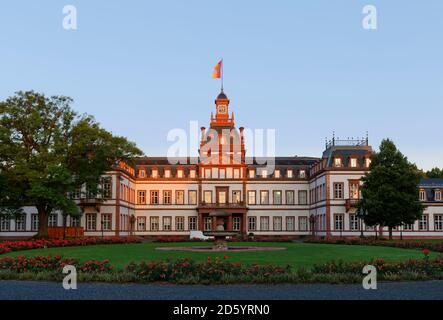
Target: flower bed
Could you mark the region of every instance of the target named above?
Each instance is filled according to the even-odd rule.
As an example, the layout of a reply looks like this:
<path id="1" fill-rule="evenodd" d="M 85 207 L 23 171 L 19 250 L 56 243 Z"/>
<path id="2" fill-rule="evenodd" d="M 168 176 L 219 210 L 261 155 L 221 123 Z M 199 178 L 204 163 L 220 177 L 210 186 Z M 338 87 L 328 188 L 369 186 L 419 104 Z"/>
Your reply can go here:
<path id="1" fill-rule="evenodd" d="M 73 258 L 68 258 L 64 259 L 60 256 L 52 256 L 44 257 L 40 256 L 28 258 L 28 257 L 21 256 L 19 257 L 6 257 L 0 258 L 0 270 L 6 270 L 20 273 L 29 272 L 33 273 L 48 272 L 62 273 L 63 268 L 67 265 L 72 265 L 76 267 L 78 272 L 93 273 L 109 272 L 113 269 L 108 260 L 100 261 L 92 261 L 81 263 L 77 260 Z"/>
<path id="2" fill-rule="evenodd" d="M 61 247 L 84 246 L 91 245 L 112 244 L 138 243 L 141 241 L 137 238 L 131 237 L 107 237 L 103 238 L 83 238 L 63 240 L 35 240 L 27 241 L 5 242 L 0 243 L 0 254 L 4 254 L 13 251 L 36 249 L 42 248 Z"/>
<path id="3" fill-rule="evenodd" d="M 240 262 L 232 262 L 228 261 L 226 256 L 221 260 L 217 258 L 212 260 L 209 256 L 206 262 L 195 262 L 186 258 L 178 259 L 174 261 L 168 261 L 131 263 L 125 269 L 125 271 L 134 274 L 136 278 L 144 282 L 166 281 L 169 282 L 179 282 L 191 277 L 199 279 L 200 282 L 218 282 L 225 277 L 233 277 L 246 276 L 255 278 L 260 277 L 269 277 L 275 275 L 291 274 L 291 270 L 289 266 L 283 268 L 271 265 L 257 265 L 245 266 L 240 264 Z"/>
<path id="4" fill-rule="evenodd" d="M 421 260 L 411 259 L 405 262 L 397 263 L 388 263 L 383 260 L 379 259 L 372 262 L 362 262 L 350 263 L 341 261 L 337 262 L 334 261 L 320 265 L 315 265 L 311 271 L 315 274 L 361 274 L 365 265 L 373 265 L 377 270 L 377 274 L 383 278 L 394 275 L 401 275 L 407 273 L 411 273 L 420 274 L 431 278 L 436 275 L 443 275 L 443 259 L 437 259 L 429 260 L 426 258 Z"/>
<path id="5" fill-rule="evenodd" d="M 433 243 L 413 241 L 398 241 L 378 240 L 371 238 L 367 239 L 323 239 L 325 240 L 317 239 L 311 239 L 303 241 L 307 243 L 332 244 L 353 245 L 378 246 L 393 247 L 397 248 L 412 249 L 425 249 L 436 252 L 443 252 L 443 243 Z"/>

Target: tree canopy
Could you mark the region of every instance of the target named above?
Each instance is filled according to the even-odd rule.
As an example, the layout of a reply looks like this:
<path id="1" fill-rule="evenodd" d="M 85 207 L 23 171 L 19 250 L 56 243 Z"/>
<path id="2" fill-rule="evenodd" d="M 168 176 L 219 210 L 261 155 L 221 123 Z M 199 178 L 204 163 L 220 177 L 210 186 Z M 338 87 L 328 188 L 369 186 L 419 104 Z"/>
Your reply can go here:
<path id="1" fill-rule="evenodd" d="M 428 178 L 442 178 L 443 180 L 443 169 L 441 169 L 436 167 L 426 172 L 425 175 Z"/>
<path id="2" fill-rule="evenodd" d="M 382 141 L 379 152 L 373 153 L 369 170 L 363 178 L 362 197 L 359 207 L 367 212 L 364 220 L 367 225 L 372 226 L 388 226 L 390 238 L 392 238 L 392 229 L 400 226 L 404 224 L 411 224 L 421 217 L 423 212 L 423 207 L 419 199 L 419 189 L 420 173 L 416 166 L 410 163 L 404 155 L 399 151 L 391 140 L 387 139 Z"/>
<path id="3" fill-rule="evenodd" d="M 78 206 L 68 197 L 68 193 L 85 184 L 96 190 L 102 175 L 119 161 L 130 161 L 135 156 L 143 154 L 134 144 L 123 137 L 115 136 L 101 127 L 91 115 L 80 115 L 71 108 L 72 99 L 64 96 L 47 97 L 43 94 L 29 91 L 19 92 L 0 103 L 0 203 L 3 213 L 17 213 L 17 209 L 23 205 L 36 206 L 39 214 L 39 237 L 47 237 L 47 217 L 53 210 L 58 209 L 69 215 L 78 215 Z"/>

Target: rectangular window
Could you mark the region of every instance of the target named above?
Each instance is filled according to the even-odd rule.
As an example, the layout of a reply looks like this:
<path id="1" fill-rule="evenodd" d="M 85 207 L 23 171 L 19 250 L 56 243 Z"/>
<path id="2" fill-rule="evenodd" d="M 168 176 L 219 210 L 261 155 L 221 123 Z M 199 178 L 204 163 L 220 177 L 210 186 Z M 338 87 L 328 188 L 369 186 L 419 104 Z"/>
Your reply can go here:
<path id="1" fill-rule="evenodd" d="M 159 191 L 151 191 L 150 194 L 150 203 L 153 205 L 158 205 L 159 203 Z"/>
<path id="2" fill-rule="evenodd" d="M 299 230 L 302 231 L 308 231 L 308 217 L 302 216 L 303 217 L 299 217 Z"/>
<path id="3" fill-rule="evenodd" d="M 424 214 L 419 221 L 419 230 L 424 231 L 428 231 L 429 229 L 429 216 L 426 214 Z"/>
<path id="4" fill-rule="evenodd" d="M 267 178 L 268 174 L 267 170 L 266 169 L 262 169 L 261 174 L 262 178 Z"/>
<path id="5" fill-rule="evenodd" d="M 211 177 L 211 170 L 209 169 L 205 169 L 205 178 L 210 179 Z"/>
<path id="6" fill-rule="evenodd" d="M 220 179 L 225 179 L 226 177 L 226 169 L 220 169 L 219 174 Z"/>
<path id="7" fill-rule="evenodd" d="M 435 201 L 441 201 L 442 199 L 442 192 L 440 190 L 436 190 L 438 191 L 435 191 Z"/>
<path id="8" fill-rule="evenodd" d="M 293 170 L 288 170 L 287 173 L 287 177 L 289 178 L 293 178 Z"/>
<path id="9" fill-rule="evenodd" d="M 175 218 L 175 229 L 178 231 L 184 231 L 184 217 L 180 216 Z"/>
<path id="10" fill-rule="evenodd" d="M 256 191 L 248 191 L 248 204 L 251 205 L 255 205 L 256 203 Z"/>
<path id="11" fill-rule="evenodd" d="M 219 172 L 218 168 L 212 168 L 212 177 L 213 179 L 217 179 L 219 174 Z"/>
<path id="12" fill-rule="evenodd" d="M 10 219 L 8 217 L 2 216 L 0 218 L 0 231 L 10 231 Z"/>
<path id="13" fill-rule="evenodd" d="M 227 168 L 226 173 L 227 180 L 228 179 L 232 179 L 233 177 L 233 168 Z"/>
<path id="14" fill-rule="evenodd" d="M 218 194 L 218 203 L 223 204 L 227 203 L 227 192 L 225 191 L 220 191 L 219 189 Z"/>
<path id="15" fill-rule="evenodd" d="M 275 170 L 274 177 L 278 179 L 279 177 L 280 179 L 280 170 Z"/>
<path id="16" fill-rule="evenodd" d="M 188 223 L 189 225 L 189 230 L 193 231 L 197 230 L 197 217 L 189 217 Z"/>
<path id="17" fill-rule="evenodd" d="M 142 190 L 144 191 L 138 191 L 138 204 L 146 204 L 146 191 Z"/>
<path id="18" fill-rule="evenodd" d="M 344 187 L 344 183 L 334 183 L 333 185 L 334 195 L 334 199 L 343 199 L 344 197 L 343 191 Z"/>
<path id="19" fill-rule="evenodd" d="M 26 215 L 21 215 L 21 216 L 16 218 L 16 231 L 25 231 L 26 229 Z"/>
<path id="20" fill-rule="evenodd" d="M 341 158 L 334 158 L 334 166 L 337 167 L 341 167 L 342 165 L 342 163 Z"/>
<path id="21" fill-rule="evenodd" d="M 249 177 L 250 179 L 254 179 L 255 177 L 255 170 L 249 170 Z"/>
<path id="22" fill-rule="evenodd" d="M 204 199 L 205 203 L 210 204 L 212 204 L 212 191 L 210 191 L 206 190 L 205 192 L 204 190 Z"/>
<path id="23" fill-rule="evenodd" d="M 164 171 L 164 178 L 171 178 L 171 171 L 168 169 Z"/>
<path id="24" fill-rule="evenodd" d="M 183 178 L 183 170 L 177 170 L 177 178 Z"/>
<path id="25" fill-rule="evenodd" d="M 419 197 L 421 202 L 422 201 L 426 201 L 427 199 L 426 195 L 426 191 L 424 190 L 420 190 Z"/>
<path id="26" fill-rule="evenodd" d="M 111 223 L 112 219 L 112 215 L 110 214 L 102 214 L 102 229 L 105 231 L 110 231 L 112 228 Z"/>
<path id="27" fill-rule="evenodd" d="M 152 178 L 157 178 L 158 176 L 158 170 L 157 169 L 153 169 L 151 174 Z"/>
<path id="28" fill-rule="evenodd" d="M 299 190 L 298 192 L 299 204 L 301 205 L 305 205 L 309 204 L 307 202 L 307 191 L 305 190 Z"/>
<path id="29" fill-rule="evenodd" d="M 350 222 L 350 230 L 354 231 L 359 230 L 359 219 L 356 214 L 352 214 L 349 216 Z"/>
<path id="30" fill-rule="evenodd" d="M 194 179 L 195 177 L 196 179 L 196 170 L 190 170 L 190 178 Z"/>
<path id="31" fill-rule="evenodd" d="M 287 217 L 286 218 L 286 230 L 289 231 L 294 231 L 295 229 L 295 217 L 291 216 Z"/>
<path id="32" fill-rule="evenodd" d="M 289 205 L 294 205 L 295 203 L 295 198 L 294 191 L 290 190 L 287 190 L 286 193 L 286 204 Z"/>
<path id="33" fill-rule="evenodd" d="M 238 169 L 234 169 L 234 179 L 239 179 L 240 177 L 240 170 Z"/>
<path id="34" fill-rule="evenodd" d="M 154 217 L 150 217 L 150 226 L 151 231 L 159 231 L 159 217 L 157 216 L 152 216 Z"/>
<path id="35" fill-rule="evenodd" d="M 39 226 L 39 223 L 38 214 L 31 214 L 31 231 L 37 231 Z M 74 217 L 71 217 L 71 223 L 73 218 Z"/>
<path id="36" fill-rule="evenodd" d="M 185 195 L 183 194 L 186 193 L 182 190 L 178 190 L 177 192 L 176 190 L 176 204 L 179 205 L 184 205 L 184 199 Z"/>
<path id="37" fill-rule="evenodd" d="M 163 217 L 163 230 L 166 231 L 171 231 L 172 229 L 172 218 L 170 217 Z"/>
<path id="38" fill-rule="evenodd" d="M 137 217 L 137 230 L 140 231 L 146 231 L 146 217 Z"/>
<path id="39" fill-rule="evenodd" d="M 104 199 L 108 199 L 112 198 L 112 179 L 111 177 L 107 177 L 103 179 L 103 197 Z"/>
<path id="40" fill-rule="evenodd" d="M 336 214 L 335 216 L 334 214 L 334 222 L 335 230 L 344 230 L 344 215 L 340 214 Z"/>
<path id="41" fill-rule="evenodd" d="M 282 229 L 282 217 L 273 217 L 273 230 L 276 231 L 281 231 Z"/>
<path id="42" fill-rule="evenodd" d="M 260 230 L 263 231 L 268 231 L 269 229 L 269 217 L 260 217 Z"/>
<path id="43" fill-rule="evenodd" d="M 360 190 L 359 182 L 355 181 L 351 181 L 350 183 L 349 181 L 349 189 L 350 195 L 349 193 L 350 199 L 359 199 L 359 188 Z"/>
<path id="44" fill-rule="evenodd" d="M 139 177 L 141 178 L 145 178 L 146 176 L 146 171 L 144 170 L 139 170 Z"/>
<path id="45" fill-rule="evenodd" d="M 166 205 L 171 205 L 172 203 L 172 191 L 168 190 L 164 190 L 163 193 L 163 203 Z"/>
<path id="46" fill-rule="evenodd" d="M 301 179 L 305 179 L 306 177 L 306 171 L 304 170 L 300 170 L 299 175 L 299 176 Z"/>
<path id="47" fill-rule="evenodd" d="M 204 220 L 204 231 L 211 231 L 212 229 L 212 217 L 205 217 Z"/>
<path id="48" fill-rule="evenodd" d="M 434 230 L 437 231 L 442 231 L 443 229 L 443 215 L 434 215 Z"/>
<path id="49" fill-rule="evenodd" d="M 248 230 L 251 231 L 256 231 L 256 217 L 248 217 Z"/>
<path id="50" fill-rule="evenodd" d="M 49 217 L 48 222 L 48 226 L 51 227 L 57 227 L 57 220 L 58 216 L 55 214 L 51 214 Z"/>
<path id="51" fill-rule="evenodd" d="M 80 217 L 76 216 L 77 217 L 70 217 L 70 221 L 71 227 L 80 227 Z M 37 221 L 37 229 L 38 227 L 38 219 Z"/>
<path id="52" fill-rule="evenodd" d="M 351 158 L 350 161 L 350 167 L 352 168 L 356 168 L 357 166 L 357 159 L 355 158 Z"/>
<path id="53" fill-rule="evenodd" d="M 232 191 L 232 203 L 236 204 L 240 204 L 241 202 L 241 191 L 237 190 L 236 191 Z"/>
<path id="54" fill-rule="evenodd" d="M 240 231 L 241 225 L 241 218 L 239 217 L 233 217 L 233 231 Z"/>
<path id="55" fill-rule="evenodd" d="M 86 229 L 89 231 L 95 231 L 97 228 L 97 219 L 96 214 L 86 214 Z"/>
<path id="56" fill-rule="evenodd" d="M 273 192 L 273 197 L 274 205 L 281 205 L 282 203 L 282 191 L 276 190 L 274 191 Z"/>
<path id="57" fill-rule="evenodd" d="M 268 205 L 269 203 L 269 191 L 260 191 L 260 204 L 263 205 Z"/>
<path id="58" fill-rule="evenodd" d="M 197 203 L 197 191 L 193 190 L 192 190 L 188 192 L 188 204 L 191 205 L 196 205 Z"/>
<path id="59" fill-rule="evenodd" d="M 414 227 L 414 224 L 405 224 L 403 230 L 408 231 L 413 231 Z"/>

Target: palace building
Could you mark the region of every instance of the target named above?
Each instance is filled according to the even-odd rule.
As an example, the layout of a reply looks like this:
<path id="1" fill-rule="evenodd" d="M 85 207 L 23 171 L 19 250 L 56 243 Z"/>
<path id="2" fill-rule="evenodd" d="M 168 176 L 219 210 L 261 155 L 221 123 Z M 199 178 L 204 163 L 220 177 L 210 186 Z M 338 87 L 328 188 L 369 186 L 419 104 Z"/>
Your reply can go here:
<path id="1" fill-rule="evenodd" d="M 235 128 L 234 113 L 229 114 L 230 102 L 223 90 L 215 100 L 216 112 L 211 117 L 209 129 L 201 128 L 200 157 L 183 159 L 176 164 L 172 164 L 167 157 L 150 157 L 136 158 L 134 167 L 121 163 L 103 177 L 100 196 L 95 195 L 84 188 L 70 195 L 78 204 L 82 213 L 81 217 L 64 219 L 60 212 L 50 215 L 49 227 L 82 227 L 86 236 L 121 236 L 134 235 L 146 237 L 170 236 L 189 238 L 191 231 L 207 231 L 216 230 L 221 215 L 226 229 L 259 238 L 263 237 L 351 236 L 387 234 L 387 230 L 375 229 L 365 226 L 355 207 L 360 197 L 361 178 L 369 168 L 372 149 L 367 139 L 351 140 L 340 140 L 335 138 L 327 142 L 322 157 L 275 157 L 272 168 L 268 166 L 267 159 L 246 158 L 244 128 Z M 394 236 L 415 237 L 443 237 L 443 179 L 424 179 L 421 184 L 420 198 L 427 207 L 421 220 L 412 225 L 406 225 L 394 231 Z M 17 219 L 0 218 L 0 238 L 32 237 L 38 229 L 38 217 L 36 207 L 25 207 L 26 214 Z"/>

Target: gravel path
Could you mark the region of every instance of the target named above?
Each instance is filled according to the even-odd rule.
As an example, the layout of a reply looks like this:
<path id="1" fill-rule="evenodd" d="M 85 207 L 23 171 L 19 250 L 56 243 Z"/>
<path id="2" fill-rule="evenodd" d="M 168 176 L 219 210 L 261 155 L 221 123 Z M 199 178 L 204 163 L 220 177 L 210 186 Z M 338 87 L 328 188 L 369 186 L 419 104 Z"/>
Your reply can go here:
<path id="1" fill-rule="evenodd" d="M 0 281 L 0 300 L 92 300 L 97 299 L 140 300 L 248 300 L 315 299 L 426 299 L 443 300 L 443 281 L 413 282 L 379 283 L 379 290 L 365 291 L 361 285 L 328 285 L 324 284 L 292 285 L 250 285 L 192 286 L 159 285 L 115 284 L 87 284 L 79 283 L 77 290 L 64 290 L 61 283 L 20 281 Z"/>

